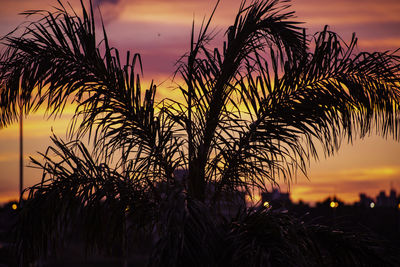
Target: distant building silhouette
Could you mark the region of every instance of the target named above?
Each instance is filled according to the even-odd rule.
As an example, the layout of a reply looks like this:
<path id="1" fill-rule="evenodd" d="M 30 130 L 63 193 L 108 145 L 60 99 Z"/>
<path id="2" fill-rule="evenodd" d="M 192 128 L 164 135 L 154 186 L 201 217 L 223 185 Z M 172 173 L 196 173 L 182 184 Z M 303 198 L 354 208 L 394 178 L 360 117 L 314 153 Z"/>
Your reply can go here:
<path id="1" fill-rule="evenodd" d="M 399 207 L 399 202 L 400 200 L 395 190 L 391 189 L 388 196 L 386 194 L 384 190 L 380 191 L 375 200 L 373 198 L 369 197 L 364 193 L 360 193 L 360 198 L 359 202 L 356 202 L 355 205 L 357 206 L 374 208 L 375 207 Z"/>
<path id="2" fill-rule="evenodd" d="M 262 200 L 262 204 L 266 203 L 270 206 L 276 208 L 286 208 L 291 207 L 292 203 L 289 192 L 285 193 L 280 192 L 280 190 L 276 188 L 273 188 L 271 192 L 263 192 L 261 195 Z"/>
<path id="3" fill-rule="evenodd" d="M 382 191 L 377 195 L 376 199 L 376 203 L 378 207 L 395 207 L 396 205 L 396 191 L 393 189 L 391 189 L 389 195 L 390 196 L 386 196 L 385 191 Z"/>
<path id="4" fill-rule="evenodd" d="M 215 211 L 217 216 L 221 216 L 227 219 L 230 219 L 236 216 L 240 210 L 246 208 L 246 198 L 245 200 L 246 193 L 241 191 L 221 191 L 215 199 L 212 199 L 211 196 L 214 196 L 216 191 L 216 187 L 214 183 L 207 183 L 206 187 L 207 196 L 206 194 L 206 199 L 205 203 L 210 204 L 215 201 L 215 207 L 216 207 Z"/>
<path id="5" fill-rule="evenodd" d="M 217 188 L 214 183 L 208 182 L 206 185 L 206 190 L 205 205 L 215 205 L 216 209 L 214 211 L 216 216 L 219 217 L 221 216 L 227 219 L 230 219 L 236 216 L 240 209 L 246 209 L 246 201 L 245 199 L 246 193 L 241 191 L 226 191 L 222 190 L 216 195 Z M 187 169 L 178 169 L 174 171 L 174 179 L 169 185 L 165 182 L 158 183 L 156 186 L 162 199 L 166 199 L 169 192 L 174 191 L 186 191 L 187 183 L 187 177 L 189 173 Z"/>
<path id="6" fill-rule="evenodd" d="M 321 202 L 317 202 L 316 205 L 317 208 L 335 208 L 342 207 L 345 205 L 344 202 L 334 195 L 333 197 L 330 196 L 326 198 L 326 199 Z"/>
<path id="7" fill-rule="evenodd" d="M 367 208 L 371 206 L 371 203 L 374 203 L 375 206 L 375 201 L 370 197 L 369 197 L 364 193 L 360 193 L 359 196 L 360 198 L 359 202 L 355 203 L 357 207 L 358 206 L 359 206 Z"/>

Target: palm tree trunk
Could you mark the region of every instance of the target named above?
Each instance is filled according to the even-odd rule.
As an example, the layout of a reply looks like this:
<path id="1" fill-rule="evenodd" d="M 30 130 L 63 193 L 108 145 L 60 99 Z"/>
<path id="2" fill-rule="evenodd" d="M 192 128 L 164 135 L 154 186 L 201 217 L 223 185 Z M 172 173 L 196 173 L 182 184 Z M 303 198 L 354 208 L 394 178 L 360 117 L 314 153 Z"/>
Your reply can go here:
<path id="1" fill-rule="evenodd" d="M 188 192 L 189 196 L 193 198 L 202 202 L 204 202 L 205 198 L 206 181 L 205 180 L 205 159 L 200 158 L 196 158 L 198 159 L 193 160 L 190 165 L 189 176 L 189 188 Z"/>

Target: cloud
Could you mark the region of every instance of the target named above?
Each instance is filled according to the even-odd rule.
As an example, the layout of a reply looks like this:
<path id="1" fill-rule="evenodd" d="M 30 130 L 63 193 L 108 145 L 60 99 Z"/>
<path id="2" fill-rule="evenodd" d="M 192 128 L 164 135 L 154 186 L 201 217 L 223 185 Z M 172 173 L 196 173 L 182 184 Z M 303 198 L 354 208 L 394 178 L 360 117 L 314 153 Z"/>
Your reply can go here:
<path id="1" fill-rule="evenodd" d="M 14 201 L 18 201 L 19 199 L 19 195 L 17 191 L 18 190 L 14 190 L 4 191 L 0 190 L 0 204 L 8 203 L 9 202 Z"/>
<path id="2" fill-rule="evenodd" d="M 380 1 L 370 0 L 339 0 L 335 1 L 325 0 L 294 0 L 292 9 L 296 12 L 299 20 L 305 22 L 304 26 L 308 28 L 308 33 L 311 34 L 322 29 L 325 25 L 329 25 L 332 30 L 338 33 L 348 41 L 354 31 L 359 39 L 359 46 L 362 50 L 373 51 L 379 50 L 380 51 L 389 49 L 392 50 L 398 48 L 396 39 L 400 33 L 400 6 L 398 0 L 384 0 Z M 380 39 L 387 41 L 379 43 Z"/>
<path id="3" fill-rule="evenodd" d="M 121 13 L 124 9 L 126 2 L 125 2 L 121 0 L 96 0 L 92 3 L 96 8 L 100 10 L 101 18 L 106 26 L 109 23 L 118 19 Z M 96 11 L 95 17 L 96 15 L 96 20 L 100 21 L 99 13 L 98 15 Z"/>
<path id="4" fill-rule="evenodd" d="M 382 39 L 367 39 L 363 40 L 361 39 L 358 43 L 359 47 L 369 50 L 385 50 L 387 49 L 394 50 L 400 47 L 400 38 L 386 38 Z M 399 27 L 400 29 L 400 24 Z"/>
<path id="5" fill-rule="evenodd" d="M 335 195 L 346 202 L 351 203 L 359 200 L 359 193 L 365 193 L 374 198 L 380 191 L 389 189 L 392 184 L 398 190 L 400 187 L 400 166 L 381 166 L 370 168 L 366 166 L 362 168 L 346 169 L 339 168 L 336 170 L 319 171 L 311 176 L 311 180 L 308 180 L 304 177 L 299 177 L 296 183 L 293 183 L 290 188 L 291 196 L 294 201 L 297 201 L 301 199 L 314 203 L 322 200 L 329 196 Z"/>
<path id="6" fill-rule="evenodd" d="M 115 5 L 119 3 L 121 1 L 119 0 L 96 0 L 92 2 L 95 6 L 99 6 L 103 4 L 107 4 L 106 3 Z"/>
<path id="7" fill-rule="evenodd" d="M 18 160 L 19 158 L 19 154 L 15 152 L 0 152 L 0 162 L 13 162 Z"/>

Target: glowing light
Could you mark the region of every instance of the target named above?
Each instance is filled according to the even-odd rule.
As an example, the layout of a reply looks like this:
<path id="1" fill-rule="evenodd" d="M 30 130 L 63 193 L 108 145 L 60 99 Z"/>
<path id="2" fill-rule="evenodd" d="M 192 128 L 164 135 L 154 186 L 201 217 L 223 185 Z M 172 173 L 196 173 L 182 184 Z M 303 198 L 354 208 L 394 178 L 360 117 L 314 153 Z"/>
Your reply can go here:
<path id="1" fill-rule="evenodd" d="M 375 207 L 375 203 L 373 202 L 370 203 L 370 208 L 374 208 Z"/>
<path id="2" fill-rule="evenodd" d="M 15 204 L 12 204 L 11 208 L 14 210 L 16 210 L 18 208 L 17 204 L 13 203 Z"/>
<path id="3" fill-rule="evenodd" d="M 330 203 L 330 207 L 333 208 L 337 208 L 339 205 L 339 203 L 334 201 L 331 201 Z"/>
<path id="4" fill-rule="evenodd" d="M 400 210 L 400 204 L 399 202 L 398 207 Z"/>
<path id="5" fill-rule="evenodd" d="M 266 208 L 270 208 L 270 203 L 267 201 L 266 200 L 263 204 L 264 207 Z"/>

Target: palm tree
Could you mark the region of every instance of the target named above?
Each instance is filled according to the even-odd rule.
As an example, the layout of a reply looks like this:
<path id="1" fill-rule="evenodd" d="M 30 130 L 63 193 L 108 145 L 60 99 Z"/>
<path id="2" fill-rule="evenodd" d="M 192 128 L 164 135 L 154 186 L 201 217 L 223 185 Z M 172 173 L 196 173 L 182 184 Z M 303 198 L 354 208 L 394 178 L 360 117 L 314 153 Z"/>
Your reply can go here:
<path id="1" fill-rule="evenodd" d="M 116 240 L 122 244 L 127 242 L 128 232 L 156 224 L 161 234 L 153 264 L 184 264 L 197 259 L 217 259 L 210 256 L 225 238 L 209 211 L 216 208 L 219 197 L 226 192 L 246 192 L 251 195 L 257 189 L 265 190 L 269 184 L 278 184 L 278 178 L 288 182 L 298 171 L 305 172 L 309 161 L 318 156 L 316 146 L 321 145 L 325 155 L 332 155 L 339 149 L 341 141 L 365 136 L 372 131 L 398 139 L 400 96 L 400 57 L 391 52 L 355 53 L 356 37 L 347 43 L 326 27 L 320 32 L 308 37 L 298 22 L 293 21 L 294 13 L 287 11 L 287 5 L 277 0 L 255 0 L 248 4 L 242 3 L 233 24 L 226 32 L 226 39 L 221 48 L 211 48 L 209 42 L 213 37 L 209 30 L 213 13 L 196 34 L 193 26 L 189 52 L 180 59 L 176 73 L 184 82 L 179 88 L 184 99 L 183 103 L 168 99 L 155 102 L 156 86 L 153 82 L 143 93 L 140 82 L 141 58 L 139 54 L 126 53 L 126 63 L 122 62 L 118 50 L 110 46 L 105 29 L 102 24 L 102 41 L 98 42 L 92 5 L 87 9 L 82 2 L 82 17 L 61 5 L 53 11 L 28 11 L 25 15 L 41 17 L 29 25 L 20 36 L 12 33 L 2 38 L 7 47 L 0 60 L 0 126 L 5 127 L 18 120 L 21 104 L 26 115 L 44 105 L 52 118 L 60 115 L 68 102 L 76 103 L 76 114 L 72 121 L 67 142 L 52 136 L 53 145 L 43 155 L 43 160 L 31 159 L 35 165 L 43 170 L 43 181 L 29 189 L 29 196 L 21 212 L 18 246 L 25 260 L 30 261 L 36 256 L 45 254 L 51 246 L 71 229 L 70 225 L 78 219 L 86 231 L 87 244 L 108 249 L 107 243 Z M 88 149 L 79 139 L 89 136 L 91 145 Z M 187 170 L 183 178 L 178 178 L 176 174 L 179 169 Z M 231 234 L 249 231 L 240 227 Z M 246 222 L 251 214 L 237 219 Z M 259 259 L 268 259 L 265 250 Z M 288 220 L 276 219 L 277 225 Z"/>

